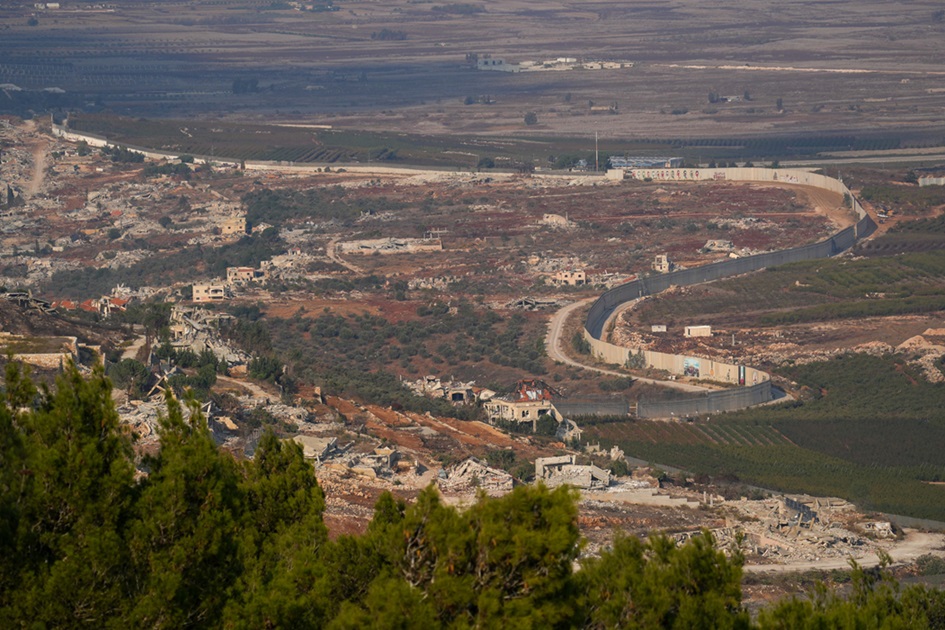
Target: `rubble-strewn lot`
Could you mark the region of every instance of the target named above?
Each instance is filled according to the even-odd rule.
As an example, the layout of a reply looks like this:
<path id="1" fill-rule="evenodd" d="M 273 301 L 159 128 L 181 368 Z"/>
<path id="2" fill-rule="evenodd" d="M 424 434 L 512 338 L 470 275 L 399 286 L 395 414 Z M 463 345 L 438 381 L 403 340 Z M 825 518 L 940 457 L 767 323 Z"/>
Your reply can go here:
<path id="1" fill-rule="evenodd" d="M 188 177 L 147 174 L 141 165 L 110 161 L 96 150 L 80 157 L 75 146 L 44 136 L 40 124 L 7 124 L 0 132 L 0 139 L 9 146 L 0 165 L 0 182 L 11 183 L 18 201 L 7 210 L 0 271 L 9 283 L 45 291 L 55 297 L 88 297 L 83 291 L 104 293 L 116 284 L 148 284 L 223 279 L 227 264 L 261 266 L 267 278 L 283 285 L 361 273 L 401 279 L 445 277 L 437 286 L 488 284 L 514 298 L 521 292 L 548 293 L 555 270 L 586 269 L 591 284 L 602 285 L 648 270 L 655 253 L 668 253 L 678 264 L 699 265 L 727 254 L 701 251 L 707 238 L 727 238 L 742 252 L 771 249 L 813 240 L 830 232 L 830 224 L 807 208 L 803 192 L 739 185 L 708 185 L 694 198 L 695 186 L 617 185 L 596 177 L 528 178 L 466 174 L 369 175 L 349 173 L 243 175 L 229 167 L 195 167 Z M 403 243 L 433 235 L 443 250 L 415 253 L 416 247 L 388 248 L 392 256 L 352 256 L 358 242 Z M 298 203 L 315 188 L 351 210 L 297 209 L 272 213 L 273 203 L 284 209 Z M 255 246 L 238 242 L 242 232 L 227 231 L 228 221 L 248 215 Z M 276 227 L 266 243 L 278 251 L 262 251 L 266 227 Z M 568 217 L 562 225 L 546 220 L 547 216 Z M 184 250 L 184 265 L 168 264 Z M 109 270 L 92 275 L 90 268 Z M 43 155 L 43 170 L 35 158 Z M 250 204 L 240 202 L 249 193 Z"/>

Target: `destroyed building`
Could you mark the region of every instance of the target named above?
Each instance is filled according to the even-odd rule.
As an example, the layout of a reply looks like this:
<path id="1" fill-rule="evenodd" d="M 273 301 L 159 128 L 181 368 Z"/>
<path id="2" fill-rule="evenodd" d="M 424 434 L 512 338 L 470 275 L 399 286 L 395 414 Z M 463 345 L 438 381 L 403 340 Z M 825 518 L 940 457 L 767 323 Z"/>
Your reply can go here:
<path id="1" fill-rule="evenodd" d="M 227 267 L 226 272 L 226 282 L 230 285 L 243 285 L 266 277 L 266 272 L 262 270 L 257 270 L 252 267 Z M 195 288 L 195 302 L 196 300 L 196 290 Z"/>
<path id="2" fill-rule="evenodd" d="M 308 435 L 297 435 L 293 437 L 293 441 L 303 447 L 303 456 L 307 459 L 313 459 L 319 464 L 340 453 L 337 443 L 337 437 L 320 437 Z"/>
<path id="3" fill-rule="evenodd" d="M 404 386 L 419 395 L 434 398 L 443 398 L 457 405 L 474 403 L 478 400 L 486 400 L 491 398 L 495 395 L 495 391 L 475 386 L 475 381 L 466 382 L 454 381 L 443 382 L 438 376 L 429 375 L 415 381 L 403 381 Z"/>
<path id="4" fill-rule="evenodd" d="M 555 273 L 552 277 L 553 282 L 558 285 L 569 286 L 581 286 L 587 284 L 587 278 L 585 270 L 563 270 Z"/>
<path id="5" fill-rule="evenodd" d="M 561 485 L 570 485 L 584 489 L 596 489 L 609 487 L 611 480 L 611 472 L 594 465 L 577 465 L 574 454 L 554 457 L 539 458 L 535 459 L 535 482 L 541 482 L 550 487 L 555 487 Z"/>
<path id="6" fill-rule="evenodd" d="M 226 285 L 207 283 L 205 284 L 194 284 L 192 290 L 194 303 L 217 302 L 226 300 L 229 296 Z"/>
<path id="7" fill-rule="evenodd" d="M 439 238 L 426 239 L 410 238 L 382 238 L 338 243 L 338 247 L 342 253 L 353 254 L 370 254 L 377 253 L 381 254 L 412 253 L 432 251 L 439 251 L 443 249 L 442 242 Z"/>
<path id="8" fill-rule="evenodd" d="M 209 350 L 221 361 L 225 362 L 229 366 L 242 365 L 248 363 L 250 357 L 244 352 L 232 346 L 223 340 L 218 329 L 221 321 L 233 319 L 229 314 L 212 312 L 200 308 L 175 306 L 171 311 L 170 321 L 171 345 L 176 349 L 189 349 L 199 355 L 202 351 Z"/>
<path id="9" fill-rule="evenodd" d="M 731 240 L 709 239 L 703 247 L 704 252 L 729 252 L 734 250 L 734 245 Z"/>
<path id="10" fill-rule="evenodd" d="M 520 422 L 532 422 L 534 431 L 539 419 L 546 417 L 560 422 L 561 416 L 553 406 L 553 400 L 562 397 L 559 391 L 538 379 L 527 379 L 518 382 L 512 393 L 504 396 L 492 398 L 484 407 L 492 422 L 498 420 Z"/>
<path id="11" fill-rule="evenodd" d="M 247 233 L 247 222 L 245 217 L 241 216 L 237 216 L 235 217 L 230 217 L 221 222 L 220 226 L 220 233 L 224 236 L 240 236 Z"/>
<path id="12" fill-rule="evenodd" d="M 666 253 L 656 255 L 652 266 L 653 270 L 659 273 L 668 273 L 674 270 L 674 265 Z"/>
<path id="13" fill-rule="evenodd" d="M 437 481 L 442 491 L 456 493 L 475 492 L 481 489 L 488 495 L 501 495 L 511 491 L 514 485 L 514 478 L 507 472 L 487 466 L 474 457 L 471 457 L 449 469 L 441 471 Z"/>
<path id="14" fill-rule="evenodd" d="M 368 453 L 358 453 L 347 455 L 342 458 L 334 458 L 330 452 L 325 458 L 332 461 L 322 464 L 327 468 L 345 473 L 351 473 L 373 479 L 381 477 L 386 478 L 391 477 L 394 473 L 397 463 L 400 459 L 400 453 L 392 448 L 379 447 Z M 346 446 L 341 452 L 347 451 Z"/>

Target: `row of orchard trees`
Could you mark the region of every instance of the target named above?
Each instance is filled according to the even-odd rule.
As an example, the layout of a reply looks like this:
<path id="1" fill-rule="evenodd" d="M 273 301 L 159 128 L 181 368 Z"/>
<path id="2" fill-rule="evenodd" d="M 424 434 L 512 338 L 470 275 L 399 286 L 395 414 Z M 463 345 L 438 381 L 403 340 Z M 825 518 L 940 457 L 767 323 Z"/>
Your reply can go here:
<path id="1" fill-rule="evenodd" d="M 129 439 L 120 430 L 107 379 L 99 370 L 86 380 L 72 367 L 59 378 L 54 390 L 36 388 L 16 365 L 8 365 L 0 413 L 0 617 L 1 627 L 302 628 L 554 628 L 877 627 L 922 627 L 943 620 L 943 596 L 917 587 L 901 592 L 875 575 L 858 572 L 850 600 L 822 594 L 811 600 L 786 602 L 751 621 L 740 603 L 740 555 L 727 556 L 714 549 L 707 534 L 678 547 L 665 538 L 621 538 L 599 558 L 581 559 L 574 492 L 522 486 L 500 500 L 481 497 L 465 512 L 443 504 L 431 487 L 409 506 L 385 493 L 365 534 L 329 540 L 323 520 L 324 496 L 299 448 L 267 434 L 251 461 L 238 460 L 217 448 L 196 412 L 189 422 L 173 398 L 162 423 L 160 452 L 139 463 L 148 475 L 136 475 Z"/>

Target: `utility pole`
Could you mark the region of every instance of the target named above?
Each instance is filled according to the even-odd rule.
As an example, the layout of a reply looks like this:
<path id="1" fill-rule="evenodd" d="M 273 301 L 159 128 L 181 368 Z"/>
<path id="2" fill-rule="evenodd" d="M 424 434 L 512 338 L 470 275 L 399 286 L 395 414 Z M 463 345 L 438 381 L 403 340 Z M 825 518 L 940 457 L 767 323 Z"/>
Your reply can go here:
<path id="1" fill-rule="evenodd" d="M 599 150 L 598 137 L 598 133 L 599 132 L 595 131 L 595 173 L 597 173 L 599 169 Z"/>

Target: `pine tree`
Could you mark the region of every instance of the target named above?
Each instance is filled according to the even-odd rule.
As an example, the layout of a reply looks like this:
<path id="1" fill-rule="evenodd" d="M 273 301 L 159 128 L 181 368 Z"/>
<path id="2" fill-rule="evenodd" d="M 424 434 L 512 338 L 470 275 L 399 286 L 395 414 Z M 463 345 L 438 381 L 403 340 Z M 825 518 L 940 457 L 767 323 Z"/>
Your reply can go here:
<path id="1" fill-rule="evenodd" d="M 304 460 L 302 449 L 298 444 L 280 441 L 270 430 L 261 439 L 252 461 L 245 466 L 242 492 L 245 499 L 242 521 L 241 551 L 243 571 L 226 612 L 228 626 L 249 628 L 270 627 L 318 627 L 324 619 L 326 604 L 319 603 L 314 593 L 316 581 L 327 579 L 319 556 L 327 542 L 327 531 L 322 518 L 325 505 L 324 496 L 317 482 L 312 465 Z"/>
<path id="2" fill-rule="evenodd" d="M 99 626 L 121 609 L 128 595 L 128 561 L 123 533 L 130 514 L 134 485 L 129 441 L 118 430 L 118 418 L 111 401 L 111 386 L 100 367 L 86 380 L 71 363 L 57 380 L 54 392 L 35 390 L 24 373 L 12 362 L 7 369 L 7 399 L 0 415 L 4 442 L 4 460 L 11 459 L 14 484 L 4 479 L 4 508 L 14 502 L 14 512 L 6 511 L 6 525 L 17 524 L 12 537 L 15 567 L 4 575 L 16 575 L 13 591 L 5 590 L 0 599 L 4 604 L 0 619 L 18 619 L 51 626 L 76 625 Z M 19 437 L 10 434 L 10 415 Z"/>
<path id="3" fill-rule="evenodd" d="M 129 544 L 136 581 L 136 598 L 128 612 L 127 622 L 137 627 L 168 628 L 218 626 L 229 588 L 241 572 L 239 547 L 240 513 L 245 508 L 240 490 L 240 470 L 233 457 L 217 449 L 195 402 L 191 404 L 191 416 L 185 421 L 181 404 L 169 394 L 167 398 L 168 414 L 161 420 L 159 453 L 143 462 L 150 474 L 142 486 L 130 532 Z"/>

